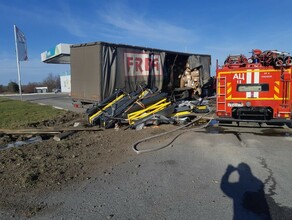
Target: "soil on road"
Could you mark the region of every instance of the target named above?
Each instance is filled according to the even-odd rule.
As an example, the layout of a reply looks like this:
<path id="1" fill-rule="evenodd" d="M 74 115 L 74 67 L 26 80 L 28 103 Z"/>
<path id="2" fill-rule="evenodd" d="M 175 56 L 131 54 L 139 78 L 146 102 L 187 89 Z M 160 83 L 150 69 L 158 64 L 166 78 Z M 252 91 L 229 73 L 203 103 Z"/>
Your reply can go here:
<path id="1" fill-rule="evenodd" d="M 100 131 L 80 131 L 58 142 L 48 135 L 41 135 L 43 140 L 41 142 L 28 144 L 21 147 L 1 150 L 0 159 L 0 209 L 2 212 L 11 213 L 11 217 L 32 217 L 38 212 L 46 208 L 46 204 L 34 202 L 36 198 L 52 191 L 59 191 L 71 184 L 88 179 L 93 171 L 103 171 L 127 157 L 135 154 L 131 149 L 131 145 L 142 138 L 161 133 L 174 128 L 172 125 L 164 125 L 160 127 L 150 127 L 139 131 L 121 128 L 117 130 L 111 129 Z M 40 123 L 34 124 L 29 124 L 21 128 L 40 128 L 64 126 L 67 127 L 73 126 L 75 122 L 84 122 L 84 115 L 70 112 L 61 117 Z M 0 134 L 0 146 L 4 146 L 11 141 L 21 141 L 30 137 L 26 135 L 17 136 L 13 135 Z"/>

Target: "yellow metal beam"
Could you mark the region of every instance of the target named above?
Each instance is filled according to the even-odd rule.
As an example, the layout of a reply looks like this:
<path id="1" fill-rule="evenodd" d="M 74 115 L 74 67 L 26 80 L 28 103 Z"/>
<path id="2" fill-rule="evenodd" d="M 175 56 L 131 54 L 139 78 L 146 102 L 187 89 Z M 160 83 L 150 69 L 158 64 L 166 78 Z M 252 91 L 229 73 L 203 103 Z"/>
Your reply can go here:
<path id="1" fill-rule="evenodd" d="M 125 94 L 122 94 L 119 96 L 111 102 L 109 103 L 104 107 L 100 110 L 96 112 L 96 113 L 89 117 L 89 123 L 92 124 L 94 119 L 104 112 L 106 109 L 110 107 L 115 103 L 124 97 L 125 97 Z"/>
<path id="2" fill-rule="evenodd" d="M 129 124 L 133 124 L 134 122 L 135 121 L 144 118 L 148 116 L 156 113 L 162 110 L 171 104 L 171 102 L 167 102 L 167 101 L 166 97 L 158 102 L 144 109 L 133 112 L 129 114 L 128 115 L 128 120 Z"/>

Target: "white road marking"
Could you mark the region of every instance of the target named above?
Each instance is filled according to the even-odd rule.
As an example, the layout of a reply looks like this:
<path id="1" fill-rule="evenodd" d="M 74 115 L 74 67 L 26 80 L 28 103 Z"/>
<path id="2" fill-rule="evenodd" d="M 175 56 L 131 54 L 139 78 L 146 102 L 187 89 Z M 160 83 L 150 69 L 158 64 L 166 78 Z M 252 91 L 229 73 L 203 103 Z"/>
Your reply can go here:
<path id="1" fill-rule="evenodd" d="M 60 107 L 54 106 L 53 107 L 53 108 L 63 110 L 67 110 L 65 109 Z"/>

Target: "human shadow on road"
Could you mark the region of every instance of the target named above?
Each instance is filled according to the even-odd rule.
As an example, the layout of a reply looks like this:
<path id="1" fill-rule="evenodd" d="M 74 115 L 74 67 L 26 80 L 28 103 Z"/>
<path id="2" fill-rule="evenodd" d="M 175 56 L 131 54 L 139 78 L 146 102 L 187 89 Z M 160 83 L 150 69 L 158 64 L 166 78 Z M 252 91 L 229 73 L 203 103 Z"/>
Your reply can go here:
<path id="1" fill-rule="evenodd" d="M 271 219 L 270 211 L 265 196 L 264 189 L 264 185 L 262 181 L 257 178 L 253 175 L 250 167 L 245 163 L 240 163 L 237 167 L 231 166 L 233 165 L 228 165 L 226 171 L 222 177 L 221 182 L 221 190 L 229 197 L 233 200 L 233 207 L 234 213 L 233 220 L 250 219 Z M 237 172 L 239 176 L 239 180 L 236 182 L 230 182 L 229 179 L 233 172 Z"/>

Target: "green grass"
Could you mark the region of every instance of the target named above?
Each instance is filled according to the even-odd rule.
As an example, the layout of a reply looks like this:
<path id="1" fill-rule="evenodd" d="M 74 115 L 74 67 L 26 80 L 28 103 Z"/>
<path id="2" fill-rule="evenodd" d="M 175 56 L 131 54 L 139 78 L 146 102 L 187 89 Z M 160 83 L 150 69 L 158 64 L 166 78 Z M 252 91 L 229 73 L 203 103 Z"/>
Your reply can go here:
<path id="1" fill-rule="evenodd" d="M 14 100 L 0 97 L 0 129 L 8 129 L 19 128 L 24 125 L 30 123 L 40 122 L 44 120 L 55 118 L 56 116 L 64 114 L 64 111 L 55 109 L 50 106 L 42 106 L 37 104 L 24 101 Z"/>

